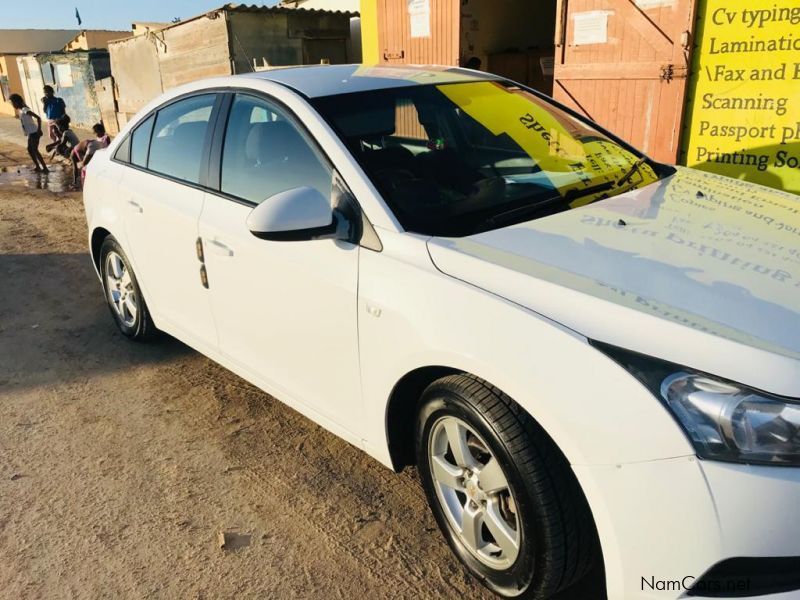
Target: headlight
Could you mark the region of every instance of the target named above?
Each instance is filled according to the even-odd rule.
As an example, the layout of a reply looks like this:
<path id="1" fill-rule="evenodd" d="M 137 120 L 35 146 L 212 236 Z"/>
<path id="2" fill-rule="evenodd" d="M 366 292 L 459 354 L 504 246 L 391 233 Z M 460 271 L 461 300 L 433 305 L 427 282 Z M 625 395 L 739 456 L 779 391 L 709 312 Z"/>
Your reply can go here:
<path id="1" fill-rule="evenodd" d="M 735 462 L 800 466 L 800 400 L 778 397 L 709 375 L 693 371 L 684 367 L 597 342 L 591 342 L 595 347 L 619 363 L 646 386 L 663 402 L 686 432 L 700 458 Z"/>
<path id="2" fill-rule="evenodd" d="M 661 385 L 661 396 L 686 430 L 694 444 L 699 456 L 703 458 L 734 461 L 800 465 L 800 403 L 775 397 L 698 373 L 679 372 L 665 378 Z"/>

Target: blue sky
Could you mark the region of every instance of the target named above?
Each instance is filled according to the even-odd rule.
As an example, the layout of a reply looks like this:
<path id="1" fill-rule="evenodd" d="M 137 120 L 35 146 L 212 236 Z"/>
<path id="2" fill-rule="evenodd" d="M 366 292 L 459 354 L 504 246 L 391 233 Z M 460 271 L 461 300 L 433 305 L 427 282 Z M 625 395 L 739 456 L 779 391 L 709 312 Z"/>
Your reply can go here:
<path id="1" fill-rule="evenodd" d="M 176 17 L 187 18 L 220 6 L 228 2 L 273 5 L 278 0 L 240 0 L 236 2 L 232 0 L 69 0 L 65 1 L 51 0 L 14 0 L 4 4 L 0 21 L 0 28 L 28 28 L 79 29 L 75 15 L 75 7 L 79 10 L 83 24 L 81 28 L 94 29 L 129 30 L 132 21 L 160 21 L 167 22 Z"/>

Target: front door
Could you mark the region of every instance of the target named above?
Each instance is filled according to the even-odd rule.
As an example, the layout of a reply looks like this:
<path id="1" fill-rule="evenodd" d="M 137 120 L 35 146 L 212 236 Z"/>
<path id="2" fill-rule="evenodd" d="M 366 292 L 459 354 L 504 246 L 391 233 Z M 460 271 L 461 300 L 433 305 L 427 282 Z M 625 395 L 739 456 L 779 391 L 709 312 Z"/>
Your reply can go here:
<path id="1" fill-rule="evenodd" d="M 583 114 L 656 159 L 674 163 L 678 157 L 696 5 L 696 0 L 559 0 L 559 23 L 557 23 L 554 98 Z"/>
<path id="2" fill-rule="evenodd" d="M 380 54 L 381 62 L 389 64 L 421 64 L 459 66 L 460 2 L 456 0 L 378 0 L 378 18 Z"/>
<path id="3" fill-rule="evenodd" d="M 132 132 L 129 163 L 120 184 L 120 198 L 124 211 L 125 228 L 132 261 L 149 308 L 155 316 L 157 325 L 203 349 L 216 347 L 216 334 L 206 289 L 202 285 L 196 247 L 198 223 L 203 206 L 204 192 L 196 187 L 200 182 L 206 146 L 210 141 L 209 126 L 217 94 L 202 94 L 177 101 L 161 109 Z"/>
<path id="4" fill-rule="evenodd" d="M 253 207 L 279 192 L 305 185 L 314 187 L 329 198 L 332 192 L 333 169 L 285 111 L 260 97 L 239 94 L 234 97 L 228 117 L 221 161 L 220 194 L 207 194 L 200 222 L 211 299 L 221 351 L 247 372 L 251 380 L 306 406 L 345 429 L 358 419 L 361 404 L 357 325 L 357 295 L 359 246 L 331 240 L 275 242 L 258 239 L 247 229 L 246 220 Z"/>

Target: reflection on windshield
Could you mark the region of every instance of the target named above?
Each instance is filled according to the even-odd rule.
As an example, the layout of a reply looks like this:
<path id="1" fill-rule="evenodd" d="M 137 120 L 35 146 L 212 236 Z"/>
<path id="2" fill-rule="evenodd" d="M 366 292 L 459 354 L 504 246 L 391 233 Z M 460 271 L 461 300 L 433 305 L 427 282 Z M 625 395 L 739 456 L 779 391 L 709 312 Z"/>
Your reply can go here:
<path id="1" fill-rule="evenodd" d="M 639 158 L 600 132 L 528 92 L 498 82 L 478 81 L 464 83 L 412 86 L 315 99 L 316 108 L 336 129 L 382 194 L 405 229 L 432 235 L 462 236 L 563 211 L 654 182 L 660 178 L 646 161 L 635 167 Z"/>

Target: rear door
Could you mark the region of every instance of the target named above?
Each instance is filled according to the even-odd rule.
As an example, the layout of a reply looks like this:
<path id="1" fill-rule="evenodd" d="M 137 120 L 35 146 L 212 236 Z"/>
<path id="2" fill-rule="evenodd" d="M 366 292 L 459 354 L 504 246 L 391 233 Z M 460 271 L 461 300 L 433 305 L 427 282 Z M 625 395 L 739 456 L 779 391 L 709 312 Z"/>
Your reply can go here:
<path id="1" fill-rule="evenodd" d="M 199 218 L 203 208 L 204 193 L 202 188 L 211 136 L 210 124 L 219 95 L 213 93 L 203 93 L 184 98 L 163 107 L 144 121 L 132 132 L 129 162 L 119 188 L 124 209 L 124 221 L 130 256 L 150 310 L 156 317 L 157 325 L 202 348 L 216 348 L 216 333 L 207 292 L 202 283 L 197 248 Z"/>
<path id="2" fill-rule="evenodd" d="M 678 157 L 681 126 L 684 111 L 690 53 L 697 0 L 559 0 L 556 47 L 554 97 L 598 123 L 658 160 L 675 163 Z"/>

